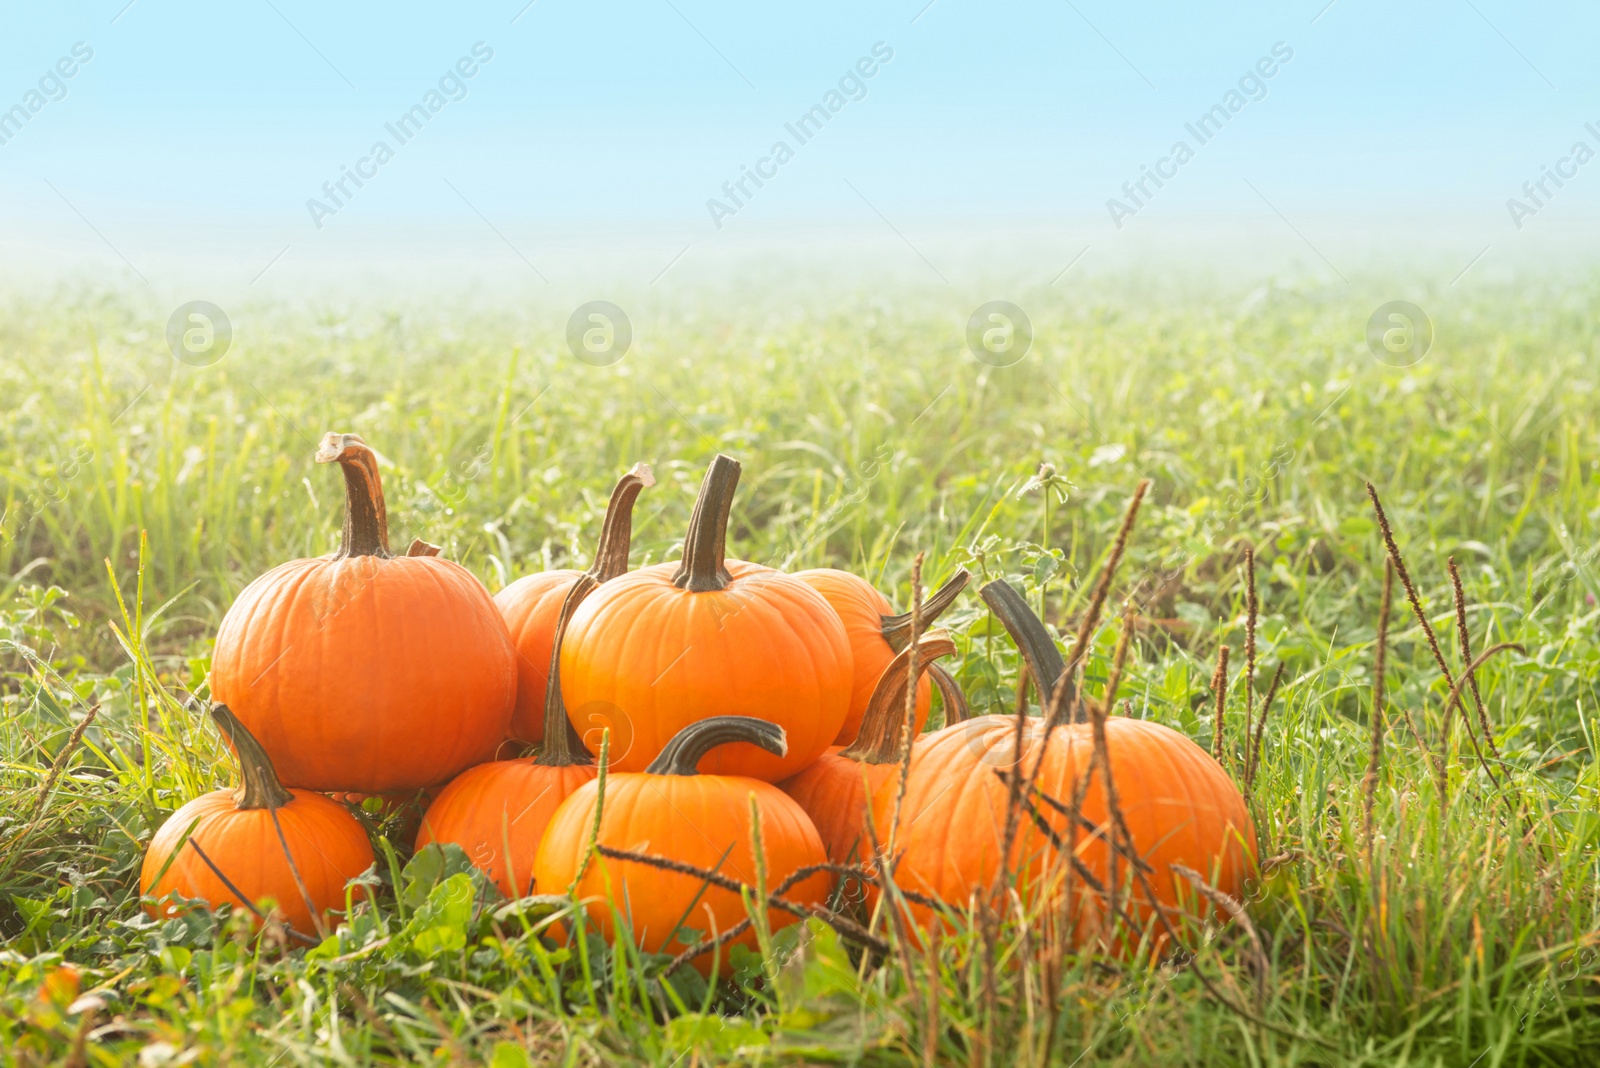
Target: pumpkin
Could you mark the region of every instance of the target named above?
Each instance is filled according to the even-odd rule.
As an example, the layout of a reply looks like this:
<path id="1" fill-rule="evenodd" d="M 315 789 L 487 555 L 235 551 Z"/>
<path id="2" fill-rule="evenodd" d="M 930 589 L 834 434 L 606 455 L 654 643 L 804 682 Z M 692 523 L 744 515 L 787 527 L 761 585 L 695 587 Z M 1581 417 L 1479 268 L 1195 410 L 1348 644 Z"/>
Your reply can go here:
<path id="1" fill-rule="evenodd" d="M 681 562 L 644 567 L 603 584 L 577 609 L 560 650 L 561 689 L 572 723 L 594 750 L 600 728 L 611 729 L 612 768 L 625 772 L 643 771 L 679 731 L 698 720 L 735 713 L 761 717 L 782 727 L 788 740 L 785 756 L 747 744 L 726 745 L 710 755 L 703 771 L 777 781 L 791 776 L 820 756 L 837 735 L 848 710 L 853 679 L 851 649 L 842 623 L 824 598 L 804 582 L 766 566 L 725 558 L 726 525 L 741 466 L 720 454 L 708 468 L 692 513 Z"/>
<path id="2" fill-rule="evenodd" d="M 414 846 L 419 850 L 433 841 L 460 845 L 475 865 L 487 873 L 505 896 L 515 899 L 533 892 L 534 862 L 548 822 L 565 798 L 598 775 L 592 759 L 574 732 L 561 697 L 559 653 L 576 607 L 604 580 L 607 538 L 602 534 L 602 550 L 593 569 L 579 574 L 570 584 L 557 613 L 550 642 L 544 703 L 543 749 L 537 757 L 494 762 L 468 769 L 443 789 L 424 817 Z M 607 530 L 612 532 L 611 519 L 624 483 L 620 483 L 607 516 Z M 629 504 L 646 482 L 637 479 L 626 496 Z M 621 564 L 625 568 L 626 548 L 621 551 Z M 624 481 L 636 477 L 637 467 Z"/>
<path id="3" fill-rule="evenodd" d="M 408 791 L 443 783 L 468 766 L 490 759 L 505 737 L 516 693 L 515 655 L 502 617 L 479 580 L 463 567 L 433 554 L 423 542 L 413 546 L 418 555 L 396 556 L 389 551 L 386 514 L 376 456 L 359 436 L 329 433 L 316 454 L 318 463 L 339 463 L 346 483 L 346 509 L 340 549 L 330 556 L 289 561 L 260 576 L 243 590 L 225 615 L 216 640 L 211 676 L 212 695 L 228 706 L 268 752 L 285 784 L 314 790 L 377 793 Z"/>
<path id="4" fill-rule="evenodd" d="M 600 932 L 614 940 L 616 916 L 626 916 L 630 935 L 646 953 L 676 953 L 701 939 L 682 930 L 693 928 L 710 938 L 749 917 L 739 894 L 706 884 L 702 879 L 636 862 L 588 855 L 590 844 L 655 855 L 718 873 L 754 887 L 758 880 L 751 806 L 759 813 L 761 845 L 769 891 L 803 867 L 825 863 L 826 854 L 816 829 L 799 805 L 774 785 L 747 777 L 696 773 L 709 752 L 726 745 L 752 746 L 780 756 L 786 748 L 782 727 L 751 717 L 723 716 L 697 721 L 680 731 L 643 772 L 609 775 L 602 800 L 599 781 L 587 783 L 574 792 L 552 816 L 536 858 L 536 883 L 546 892 L 560 893 L 570 887 Z M 827 871 L 818 871 L 797 882 L 783 896 L 799 904 L 824 905 L 831 883 Z M 726 975 L 732 945 L 756 947 L 755 932 L 748 931 L 721 947 L 720 969 Z M 798 920 L 792 913 L 768 908 L 767 921 L 774 931 Z M 693 958 L 701 974 L 709 974 L 715 953 Z"/>
<path id="5" fill-rule="evenodd" d="M 1151 920 L 1156 905 L 1172 920 L 1197 906 L 1193 888 L 1171 870 L 1175 863 L 1200 871 L 1218 890 L 1237 897 L 1255 862 L 1255 832 L 1243 799 L 1221 766 L 1191 740 L 1166 726 L 1143 720 L 1108 715 L 1105 722 L 1107 753 L 1133 849 L 1149 866 L 1147 876 L 1155 900 L 1119 859 L 1118 897 L 1141 925 Z M 1017 718 L 991 714 L 931 733 L 915 743 L 894 845 L 897 884 L 959 908 L 990 890 L 999 872 L 1011 773 L 1016 761 Z M 1094 746 L 1091 724 L 1054 723 L 1030 716 L 1023 725 L 1021 751 L 1025 775 L 1043 758 L 1035 786 L 1046 795 L 1069 807 L 1091 763 Z M 1017 643 L 1046 710 L 1062 678 L 1063 662 L 1047 630 L 1012 587 L 996 580 L 979 591 Z M 1067 865 L 1028 814 L 1019 816 L 1008 862 L 1026 902 L 1059 901 Z M 1034 807 L 1062 842 L 1074 842 L 1079 862 L 1104 886 L 1108 877 L 1108 808 L 1102 777 L 1095 773 L 1081 804 L 1082 816 L 1106 832 L 1094 835 L 1036 797 Z M 1103 922 L 1105 901 L 1080 878 L 1075 878 L 1079 942 Z M 879 787 L 872 801 L 878 840 L 888 842 L 893 819 L 895 779 Z M 931 918 L 922 906 L 911 906 L 919 923 Z"/>
<path id="6" fill-rule="evenodd" d="M 834 744 L 847 746 L 856 740 L 871 697 L 890 661 L 908 646 L 912 622 L 911 613 L 894 614 L 890 601 L 868 581 L 843 570 L 824 568 L 795 572 L 794 577 L 810 585 L 827 600 L 843 623 L 852 648 L 854 671 L 850 709 Z M 923 603 L 919 625 L 925 631 L 947 610 L 971 578 L 963 567 Z M 945 701 L 945 721 L 947 726 L 966 717 L 966 706 L 953 679 L 938 665 L 929 665 L 929 676 L 938 684 Z M 931 710 L 931 690 L 927 679 L 918 684 L 916 730 L 920 734 Z"/>
<path id="7" fill-rule="evenodd" d="M 868 797 L 899 771 L 900 745 L 905 723 L 906 675 L 912 653 L 910 646 L 890 659 L 869 701 L 860 736 L 849 746 L 833 746 L 811 766 L 778 785 L 808 813 L 822 838 L 829 860 L 837 864 L 856 864 L 870 859 L 870 847 L 864 831 Z M 934 658 L 954 653 L 955 646 L 945 634 L 935 632 L 918 639 L 916 652 L 918 673 L 933 667 Z"/>
<path id="8" fill-rule="evenodd" d="M 238 757 L 241 784 L 235 791 L 215 790 L 185 803 L 159 827 L 145 854 L 139 883 L 146 913 L 159 919 L 177 914 L 180 904 L 166 899 L 171 894 L 204 901 L 211 909 L 227 903 L 256 912 L 259 903 L 271 898 L 286 925 L 305 939 L 314 941 L 346 904 L 346 883 L 372 867 L 375 857 L 360 822 L 341 804 L 319 793 L 283 787 L 266 752 L 225 705 L 213 704 L 211 714 Z"/>
<path id="9" fill-rule="evenodd" d="M 598 584 L 627 572 L 634 502 L 641 490 L 655 484 L 649 465 L 637 464 L 618 481 L 611 494 L 592 566 L 585 572 L 572 569 L 554 569 L 524 576 L 502 589 L 493 599 L 506 623 L 518 656 L 517 698 L 510 725 L 511 739 L 534 745 L 545 738 L 545 707 L 556 626 L 569 588 L 586 573 Z"/>

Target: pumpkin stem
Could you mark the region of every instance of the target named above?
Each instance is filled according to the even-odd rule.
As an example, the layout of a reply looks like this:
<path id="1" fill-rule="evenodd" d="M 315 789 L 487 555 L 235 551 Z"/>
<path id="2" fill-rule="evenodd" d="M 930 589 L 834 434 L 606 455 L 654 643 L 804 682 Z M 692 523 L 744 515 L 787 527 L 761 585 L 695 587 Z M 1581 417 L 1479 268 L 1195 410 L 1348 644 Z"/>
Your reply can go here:
<path id="1" fill-rule="evenodd" d="M 655 484 L 653 473 L 648 464 L 638 463 L 619 479 L 614 488 L 606 511 L 594 561 L 588 573 L 601 583 L 627 572 L 632 530 L 632 514 L 635 501 L 641 491 Z"/>
<path id="2" fill-rule="evenodd" d="M 785 733 L 781 726 L 758 718 L 743 716 L 715 716 L 687 725 L 673 737 L 645 770 L 645 774 L 690 776 L 696 774 L 696 766 L 710 750 L 720 745 L 737 742 L 747 742 L 780 757 L 786 755 L 788 748 Z"/>
<path id="3" fill-rule="evenodd" d="M 1003 580 L 997 579 L 980 588 L 979 594 L 1007 631 L 1021 654 L 1038 692 L 1042 709 L 1049 710 L 1055 688 L 1065 669 L 1064 660 L 1045 626 L 1020 594 Z"/>
<path id="4" fill-rule="evenodd" d="M 294 795 L 282 785 L 266 751 L 226 705 L 214 702 L 210 708 L 210 714 L 237 755 L 242 782 L 233 795 L 236 808 L 241 810 L 276 809 L 294 800 Z"/>
<path id="5" fill-rule="evenodd" d="M 880 676 L 863 716 L 860 730 L 854 742 L 838 755 L 869 764 L 898 763 L 901 737 L 904 726 L 908 662 L 912 654 L 909 646 L 896 655 Z M 916 655 L 919 680 L 924 671 L 932 667 L 935 658 L 952 654 L 956 647 L 946 633 L 931 632 L 918 639 Z"/>
<path id="6" fill-rule="evenodd" d="M 570 588 L 564 600 L 555 631 L 544 706 L 544 740 L 542 752 L 534 761 L 537 766 L 564 767 L 594 764 L 593 759 L 568 717 L 560 687 L 560 660 L 563 641 L 570 621 L 579 605 L 601 582 L 591 570 L 580 575 Z"/>
<path id="7" fill-rule="evenodd" d="M 342 468 L 346 485 L 346 504 L 340 548 L 333 558 L 340 559 L 361 556 L 390 557 L 385 505 L 376 455 L 359 435 L 330 432 L 325 435 L 315 457 L 318 463 L 338 462 Z"/>
<path id="8" fill-rule="evenodd" d="M 951 578 L 923 602 L 919 619 L 922 626 L 930 626 L 951 606 L 970 580 L 970 572 L 960 567 Z M 881 616 L 881 626 L 883 637 L 897 654 L 909 646 L 912 623 L 912 613 Z"/>
<path id="9" fill-rule="evenodd" d="M 408 548 L 405 554 L 408 557 L 420 557 L 438 556 L 442 550 L 440 546 L 429 543 L 420 538 L 415 538 Z"/>
<path id="10" fill-rule="evenodd" d="M 726 530 L 733 497 L 741 472 L 741 464 L 726 455 L 718 454 L 707 469 L 691 517 L 684 543 L 682 561 L 672 580 L 675 587 L 693 592 L 708 592 L 724 589 L 733 579 L 725 567 Z"/>

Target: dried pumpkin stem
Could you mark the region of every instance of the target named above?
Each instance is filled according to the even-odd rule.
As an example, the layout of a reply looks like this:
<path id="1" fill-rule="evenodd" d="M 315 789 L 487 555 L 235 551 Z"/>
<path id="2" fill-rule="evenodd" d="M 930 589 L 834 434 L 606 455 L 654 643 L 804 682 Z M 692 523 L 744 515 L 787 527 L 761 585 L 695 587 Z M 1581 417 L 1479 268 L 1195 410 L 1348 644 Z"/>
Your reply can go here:
<path id="1" fill-rule="evenodd" d="M 645 774 L 693 776 L 697 766 L 711 749 L 724 744 L 739 742 L 749 743 L 780 757 L 785 756 L 788 750 L 785 733 L 779 725 L 753 717 L 741 716 L 715 716 L 686 726 L 673 737 L 645 770 Z"/>
<path id="2" fill-rule="evenodd" d="M 317 463 L 337 462 L 342 469 L 346 485 L 346 503 L 340 547 L 334 558 L 339 559 L 361 556 L 390 557 L 385 504 L 376 455 L 359 435 L 330 432 L 324 436 L 315 457 Z"/>
<path id="3" fill-rule="evenodd" d="M 632 518 L 635 501 L 642 490 L 655 484 L 653 473 L 648 464 L 638 463 L 619 479 L 611 493 L 593 563 L 589 572 L 600 584 L 627 572 L 632 530 Z"/>
<path id="4" fill-rule="evenodd" d="M 960 568 L 951 578 L 922 603 L 919 618 L 921 627 L 931 626 L 954 602 L 970 581 L 971 575 L 965 568 Z M 897 654 L 909 646 L 912 626 L 912 612 L 895 615 L 885 615 L 881 617 L 881 629 L 884 638 Z"/>
<path id="5" fill-rule="evenodd" d="M 839 752 L 840 756 L 870 764 L 890 764 L 900 761 L 901 723 L 898 708 L 905 696 L 907 685 L 906 675 L 912 652 L 909 646 L 893 658 L 878 680 L 863 716 L 861 728 L 855 741 Z M 932 632 L 918 640 L 916 655 L 918 673 L 932 669 L 934 658 L 954 654 L 956 646 L 944 632 Z"/>
<path id="6" fill-rule="evenodd" d="M 979 595 L 999 620 L 1017 647 L 1044 708 L 1049 709 L 1058 683 L 1065 670 L 1063 657 L 1048 632 L 1020 593 L 1002 579 L 996 579 L 980 588 Z"/>
<path id="7" fill-rule="evenodd" d="M 239 810 L 275 809 L 294 801 L 294 796 L 280 781 L 266 751 L 226 705 L 214 702 L 210 708 L 210 714 L 237 755 L 242 782 L 234 794 L 235 805 Z"/>
<path id="8" fill-rule="evenodd" d="M 573 582 L 563 602 L 554 634 L 551 661 L 548 671 L 544 710 L 544 743 L 542 751 L 533 763 L 540 766 L 559 767 L 590 765 L 594 762 L 570 720 L 561 692 L 560 665 L 562 645 L 570 622 L 579 605 L 601 582 L 591 573 L 584 573 Z"/>
<path id="9" fill-rule="evenodd" d="M 726 547 L 726 530 L 733 498 L 741 472 L 741 464 L 726 455 L 718 454 L 707 469 L 693 510 L 684 543 L 682 561 L 672 580 L 675 587 L 693 592 L 709 592 L 723 589 L 733 580 L 725 565 Z"/>
<path id="10" fill-rule="evenodd" d="M 611 494 L 592 566 L 575 580 L 564 598 L 554 635 L 544 705 L 544 748 L 534 762 L 537 766 L 564 767 L 594 764 L 593 760 L 568 717 L 560 687 L 560 657 L 565 635 L 573 615 L 586 597 L 601 584 L 626 572 L 631 540 L 633 506 L 640 492 L 654 483 L 653 473 L 647 464 L 638 463 L 619 479 Z"/>

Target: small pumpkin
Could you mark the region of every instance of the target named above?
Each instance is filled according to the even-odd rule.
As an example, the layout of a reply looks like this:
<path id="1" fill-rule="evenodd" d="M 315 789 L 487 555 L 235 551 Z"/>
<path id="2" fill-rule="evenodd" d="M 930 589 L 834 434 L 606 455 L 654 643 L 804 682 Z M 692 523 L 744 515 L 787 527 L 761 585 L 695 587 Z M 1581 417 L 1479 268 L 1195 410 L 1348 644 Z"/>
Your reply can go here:
<path id="1" fill-rule="evenodd" d="M 782 726 L 788 740 L 785 756 L 744 743 L 722 747 L 708 757 L 704 771 L 776 781 L 789 777 L 820 756 L 838 733 L 848 711 L 852 681 L 852 652 L 841 621 L 823 597 L 800 580 L 766 566 L 725 558 L 726 527 L 741 465 L 721 454 L 709 466 L 692 514 L 681 563 L 648 566 L 606 582 L 577 609 L 560 650 L 561 687 L 570 718 L 587 741 L 609 727 L 613 769 L 625 772 L 643 771 L 681 729 L 709 717 L 748 713 Z"/>
<path id="2" fill-rule="evenodd" d="M 386 513 L 376 455 L 358 435 L 328 433 L 316 454 L 318 463 L 339 463 L 346 485 L 346 509 L 340 549 L 330 556 L 289 561 L 258 577 L 243 590 L 223 618 L 216 641 L 211 674 L 213 697 L 228 705 L 271 756 L 285 784 L 322 791 L 405 792 L 443 783 L 468 766 L 490 759 L 504 739 L 516 694 L 515 654 L 502 617 L 477 577 L 420 542 L 412 546 L 417 555 L 396 556 L 389 551 Z"/>
<path id="3" fill-rule="evenodd" d="M 893 614 L 893 604 L 870 583 L 849 572 L 828 568 L 799 571 L 793 576 L 820 592 L 841 619 L 851 643 L 854 667 L 851 705 L 844 724 L 833 742 L 847 746 L 856 740 L 871 697 L 890 661 L 908 646 L 912 623 L 911 613 Z M 970 573 L 962 567 L 942 586 L 929 597 L 922 607 L 919 624 L 925 631 L 949 608 L 970 580 Z M 928 675 L 939 687 L 945 702 L 945 725 L 966 719 L 966 706 L 958 686 L 942 667 L 930 664 Z M 916 731 L 921 733 L 931 710 L 931 692 L 928 680 L 918 681 Z"/>
<path id="4" fill-rule="evenodd" d="M 633 504 L 641 491 L 655 484 L 649 465 L 639 463 L 622 477 L 612 491 L 592 566 L 586 572 L 573 569 L 554 569 L 527 575 L 506 586 L 494 597 L 518 654 L 517 698 L 509 729 L 512 740 L 535 745 L 545 738 L 545 707 L 556 627 L 567 592 L 581 575 L 588 574 L 598 585 L 626 572 L 631 541 Z"/>
<path id="5" fill-rule="evenodd" d="M 493 762 L 468 769 L 444 788 L 425 814 L 414 846 L 419 850 L 431 842 L 455 843 L 493 880 L 504 895 L 514 899 L 533 892 L 535 858 L 550 819 L 566 797 L 598 776 L 594 762 L 571 726 L 561 695 L 559 653 L 575 609 L 603 580 L 594 568 L 572 581 L 558 610 L 548 656 L 544 704 L 543 749 L 537 757 Z M 634 485 L 629 501 L 642 486 Z"/>
<path id="6" fill-rule="evenodd" d="M 825 863 L 824 847 L 807 814 L 775 785 L 746 777 L 696 773 L 709 752 L 726 745 L 753 746 L 780 756 L 786 748 L 782 727 L 753 717 L 721 716 L 698 721 L 681 730 L 643 772 L 609 775 L 602 803 L 598 782 L 585 783 L 564 802 L 551 819 L 536 858 L 536 882 L 546 892 L 561 892 L 570 887 L 604 937 L 615 938 L 614 917 L 619 913 L 628 917 L 632 935 L 645 952 L 677 953 L 700 939 L 681 930 L 692 927 L 708 938 L 748 918 L 740 895 L 697 878 L 630 861 L 588 856 L 590 842 L 622 850 L 652 854 L 719 873 L 754 887 L 757 883 L 756 848 L 751 826 L 752 802 L 760 817 L 760 839 L 769 891 L 803 867 Z M 831 885 L 828 873 L 820 870 L 785 891 L 785 898 L 803 904 L 824 905 Z M 747 931 L 720 949 L 720 973 L 728 974 L 728 955 L 733 945 L 757 946 L 754 931 Z M 767 921 L 774 930 L 798 921 L 792 913 L 768 908 Z M 701 974 L 709 974 L 716 954 L 708 953 L 693 959 Z"/>
<path id="7" fill-rule="evenodd" d="M 1132 883 L 1131 912 L 1143 924 L 1158 906 L 1171 918 L 1196 907 L 1194 889 L 1171 870 L 1178 863 L 1199 871 L 1224 893 L 1237 896 L 1255 863 L 1256 835 L 1242 796 L 1218 763 L 1188 738 L 1162 724 L 1110 715 L 1105 722 L 1108 758 L 1133 847 L 1149 866 L 1147 877 L 1155 899 L 1138 882 Z M 1009 776 L 1016 762 L 1017 718 L 991 714 L 925 735 L 914 746 L 894 848 L 899 860 L 894 876 L 899 885 L 961 908 L 976 893 L 987 893 L 999 871 L 1010 784 L 997 770 Z M 1093 757 L 1092 726 L 1028 717 L 1022 733 L 1022 768 L 1029 774 L 1043 754 L 1036 788 L 1069 806 Z M 1049 634 L 1016 590 L 997 580 L 979 591 L 1018 645 L 1045 709 L 1062 681 L 1064 663 Z M 1034 902 L 1060 896 L 1066 865 L 1032 819 L 1024 814 L 1018 820 L 1009 860 L 1026 901 Z M 1075 841 L 1078 860 L 1103 885 L 1110 873 L 1105 834 L 1091 834 L 1046 803 L 1035 800 L 1035 808 L 1062 841 Z M 1102 922 L 1104 900 L 1076 878 L 1080 940 Z M 1108 827 L 1109 813 L 1102 777 L 1095 774 L 1079 811 L 1095 827 Z M 892 780 L 874 794 L 875 829 L 881 841 L 888 841 L 894 804 Z M 1127 864 L 1120 861 L 1119 891 L 1128 876 Z M 920 922 L 932 919 L 921 906 L 912 906 Z"/>
<path id="8" fill-rule="evenodd" d="M 266 752 L 225 705 L 213 704 L 210 713 L 237 755 L 242 783 L 236 790 L 215 790 L 185 803 L 159 827 L 144 856 L 139 885 L 146 913 L 159 919 L 177 914 L 179 905 L 165 899 L 172 894 L 204 901 L 211 909 L 226 903 L 253 910 L 264 900 L 272 899 L 287 926 L 308 940 L 330 925 L 346 904 L 346 883 L 374 865 L 374 854 L 360 822 L 341 804 L 319 793 L 283 787 Z"/>

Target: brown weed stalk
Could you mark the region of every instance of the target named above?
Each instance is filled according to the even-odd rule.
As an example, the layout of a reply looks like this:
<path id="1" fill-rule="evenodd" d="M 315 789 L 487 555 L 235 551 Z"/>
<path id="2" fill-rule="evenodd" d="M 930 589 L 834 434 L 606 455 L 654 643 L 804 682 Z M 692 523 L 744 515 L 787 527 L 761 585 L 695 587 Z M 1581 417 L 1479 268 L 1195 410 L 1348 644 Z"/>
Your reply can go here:
<path id="1" fill-rule="evenodd" d="M 1371 716 L 1371 736 L 1368 765 L 1362 784 L 1364 801 L 1363 834 L 1369 867 L 1374 833 L 1374 803 L 1385 728 L 1384 699 L 1388 626 L 1390 617 L 1393 581 L 1395 572 L 1392 562 L 1386 558 L 1375 649 L 1375 659 Z"/>
<path id="2" fill-rule="evenodd" d="M 1286 665 L 1280 661 L 1270 682 L 1261 705 L 1260 715 L 1256 723 L 1253 739 L 1245 739 L 1249 748 L 1245 777 L 1247 798 L 1259 769 L 1262 745 L 1268 716 L 1282 679 Z"/>
<path id="3" fill-rule="evenodd" d="M 1228 670 L 1230 651 L 1229 645 L 1224 644 L 1219 647 L 1216 666 L 1211 682 L 1214 699 L 1214 728 L 1211 754 L 1220 764 L 1224 757 L 1224 732 L 1226 689 L 1228 682 Z"/>

